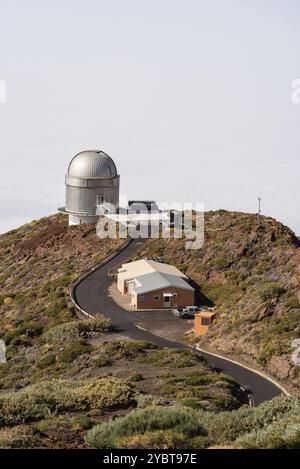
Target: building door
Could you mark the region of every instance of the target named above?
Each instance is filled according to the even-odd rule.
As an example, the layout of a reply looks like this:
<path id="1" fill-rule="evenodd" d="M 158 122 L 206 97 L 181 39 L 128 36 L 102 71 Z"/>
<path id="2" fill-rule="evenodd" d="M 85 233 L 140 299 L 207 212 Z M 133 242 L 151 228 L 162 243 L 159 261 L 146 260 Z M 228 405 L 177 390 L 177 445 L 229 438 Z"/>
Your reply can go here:
<path id="1" fill-rule="evenodd" d="M 166 307 L 167 308 L 171 306 L 171 297 L 169 296 L 164 296 L 164 307 Z"/>

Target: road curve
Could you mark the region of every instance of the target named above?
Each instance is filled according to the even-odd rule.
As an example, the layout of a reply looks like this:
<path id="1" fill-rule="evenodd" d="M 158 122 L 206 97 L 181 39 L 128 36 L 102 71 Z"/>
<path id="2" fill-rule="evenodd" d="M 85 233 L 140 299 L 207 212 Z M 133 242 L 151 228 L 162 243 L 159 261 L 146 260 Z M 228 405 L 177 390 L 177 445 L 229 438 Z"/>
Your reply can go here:
<path id="1" fill-rule="evenodd" d="M 135 324 L 145 313 L 127 311 L 120 307 L 108 294 L 108 289 L 112 282 L 112 278 L 108 277 L 107 273 L 113 268 L 129 260 L 135 256 L 144 243 L 144 240 L 137 239 L 131 241 L 124 249 L 117 252 L 115 256 L 111 258 L 80 278 L 73 286 L 71 294 L 76 305 L 90 315 L 95 316 L 98 314 L 103 314 L 111 319 L 113 326 L 130 338 L 134 339 L 150 341 L 161 347 L 178 348 L 186 348 L 186 345 L 167 340 L 139 327 Z M 251 393 L 252 403 L 256 405 L 269 400 L 281 394 L 282 390 L 272 382 L 251 370 L 223 358 L 217 357 L 206 352 L 200 352 L 218 372 L 220 371 L 232 377 L 242 385 L 247 387 Z M 152 314 L 150 311 L 145 314 Z"/>

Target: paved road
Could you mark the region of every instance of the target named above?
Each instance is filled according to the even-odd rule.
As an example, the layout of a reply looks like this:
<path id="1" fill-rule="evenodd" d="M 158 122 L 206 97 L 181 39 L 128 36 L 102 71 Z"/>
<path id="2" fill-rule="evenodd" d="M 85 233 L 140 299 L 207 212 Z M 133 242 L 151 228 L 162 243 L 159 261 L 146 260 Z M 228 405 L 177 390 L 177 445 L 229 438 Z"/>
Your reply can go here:
<path id="1" fill-rule="evenodd" d="M 153 334 L 149 331 L 140 329 L 135 323 L 145 318 L 145 314 L 150 318 L 159 314 L 166 318 L 167 311 L 156 312 L 131 312 L 123 309 L 108 295 L 108 289 L 112 282 L 112 278 L 108 277 L 107 273 L 114 267 L 126 262 L 136 255 L 137 251 L 141 248 L 144 241 L 138 239 L 132 241 L 125 249 L 103 266 L 95 270 L 77 284 L 74 290 L 74 298 L 78 305 L 85 311 L 92 315 L 103 314 L 111 319 L 112 323 L 121 333 L 133 339 L 144 340 L 150 341 L 161 347 L 180 348 L 186 347 L 185 344 L 173 342 Z M 208 360 L 213 367 L 231 376 L 243 386 L 248 386 L 251 392 L 252 401 L 255 405 L 271 399 L 281 393 L 280 389 L 272 383 L 266 379 L 252 371 L 222 358 L 215 357 L 209 354 L 201 352 Z"/>

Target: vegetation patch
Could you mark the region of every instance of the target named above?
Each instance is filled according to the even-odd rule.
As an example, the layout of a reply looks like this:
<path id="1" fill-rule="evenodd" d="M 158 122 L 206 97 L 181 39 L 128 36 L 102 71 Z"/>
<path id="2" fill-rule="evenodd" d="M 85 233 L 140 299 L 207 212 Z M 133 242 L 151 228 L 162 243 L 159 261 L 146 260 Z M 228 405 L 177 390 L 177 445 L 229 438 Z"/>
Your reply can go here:
<path id="1" fill-rule="evenodd" d="M 95 409 L 102 409 L 102 410 L 127 406 L 133 401 L 133 390 L 126 382 L 115 378 L 99 378 L 80 383 L 71 381 L 56 379 L 35 384 L 17 392 L 6 393 L 0 396 L 0 425 L 14 425 L 41 419 L 49 415 L 49 413 Z"/>
<path id="2" fill-rule="evenodd" d="M 88 344 L 86 340 L 82 338 L 78 338 L 78 339 L 71 340 L 71 341 L 67 343 L 62 352 L 58 355 L 58 359 L 60 362 L 68 364 L 72 362 L 77 359 L 80 355 L 87 353 L 89 353 L 92 349 L 92 347 Z"/>
<path id="3" fill-rule="evenodd" d="M 285 293 L 285 289 L 277 283 L 275 282 L 267 282 L 259 288 L 258 292 L 258 296 L 259 296 L 261 300 L 266 301 L 278 298 L 280 296 Z"/>
<path id="4" fill-rule="evenodd" d="M 42 446 L 42 441 L 39 432 L 35 431 L 31 428 L 25 425 L 22 425 L 11 428 L 0 428 L 0 447 L 8 449 L 22 449 L 36 448 Z"/>
<path id="5" fill-rule="evenodd" d="M 164 366 L 172 368 L 181 368 L 190 367 L 204 362 L 203 361 L 202 357 L 197 353 L 187 349 L 164 349 L 156 350 L 150 353 L 143 356 L 139 357 L 138 361 L 144 363 L 149 363 L 164 367 Z"/>
<path id="6" fill-rule="evenodd" d="M 124 444 L 123 438 L 130 437 L 137 435 L 145 434 L 145 432 L 152 432 L 172 429 L 172 433 L 181 435 L 189 438 L 200 435 L 206 435 L 206 432 L 202 426 L 199 416 L 196 412 L 191 409 L 187 409 L 179 407 L 158 407 L 152 406 L 130 412 L 126 417 L 117 419 L 113 421 L 106 422 L 93 428 L 87 433 L 86 440 L 91 447 L 98 448 L 114 448 L 118 447 L 118 442 L 121 438 L 121 445 Z M 173 439 L 171 444 L 175 444 Z"/>
<path id="7" fill-rule="evenodd" d="M 99 316 L 94 319 L 90 320 L 77 321 L 75 320 L 68 322 L 60 324 L 49 329 L 43 336 L 44 342 L 51 344 L 62 344 L 71 339 L 75 339 L 82 335 L 92 333 L 104 333 L 108 332 L 111 326 L 110 320 L 103 316 Z"/>

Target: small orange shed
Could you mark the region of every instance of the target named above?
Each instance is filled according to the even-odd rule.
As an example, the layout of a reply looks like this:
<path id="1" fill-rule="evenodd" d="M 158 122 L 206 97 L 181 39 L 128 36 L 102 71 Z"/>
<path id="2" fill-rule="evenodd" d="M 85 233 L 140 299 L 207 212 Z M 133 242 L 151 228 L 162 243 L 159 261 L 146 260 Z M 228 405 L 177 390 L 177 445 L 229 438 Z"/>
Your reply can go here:
<path id="1" fill-rule="evenodd" d="M 194 323 L 194 332 L 201 335 L 206 333 L 211 325 L 213 321 L 215 314 L 214 312 L 208 311 L 200 311 L 196 313 L 195 312 Z"/>

